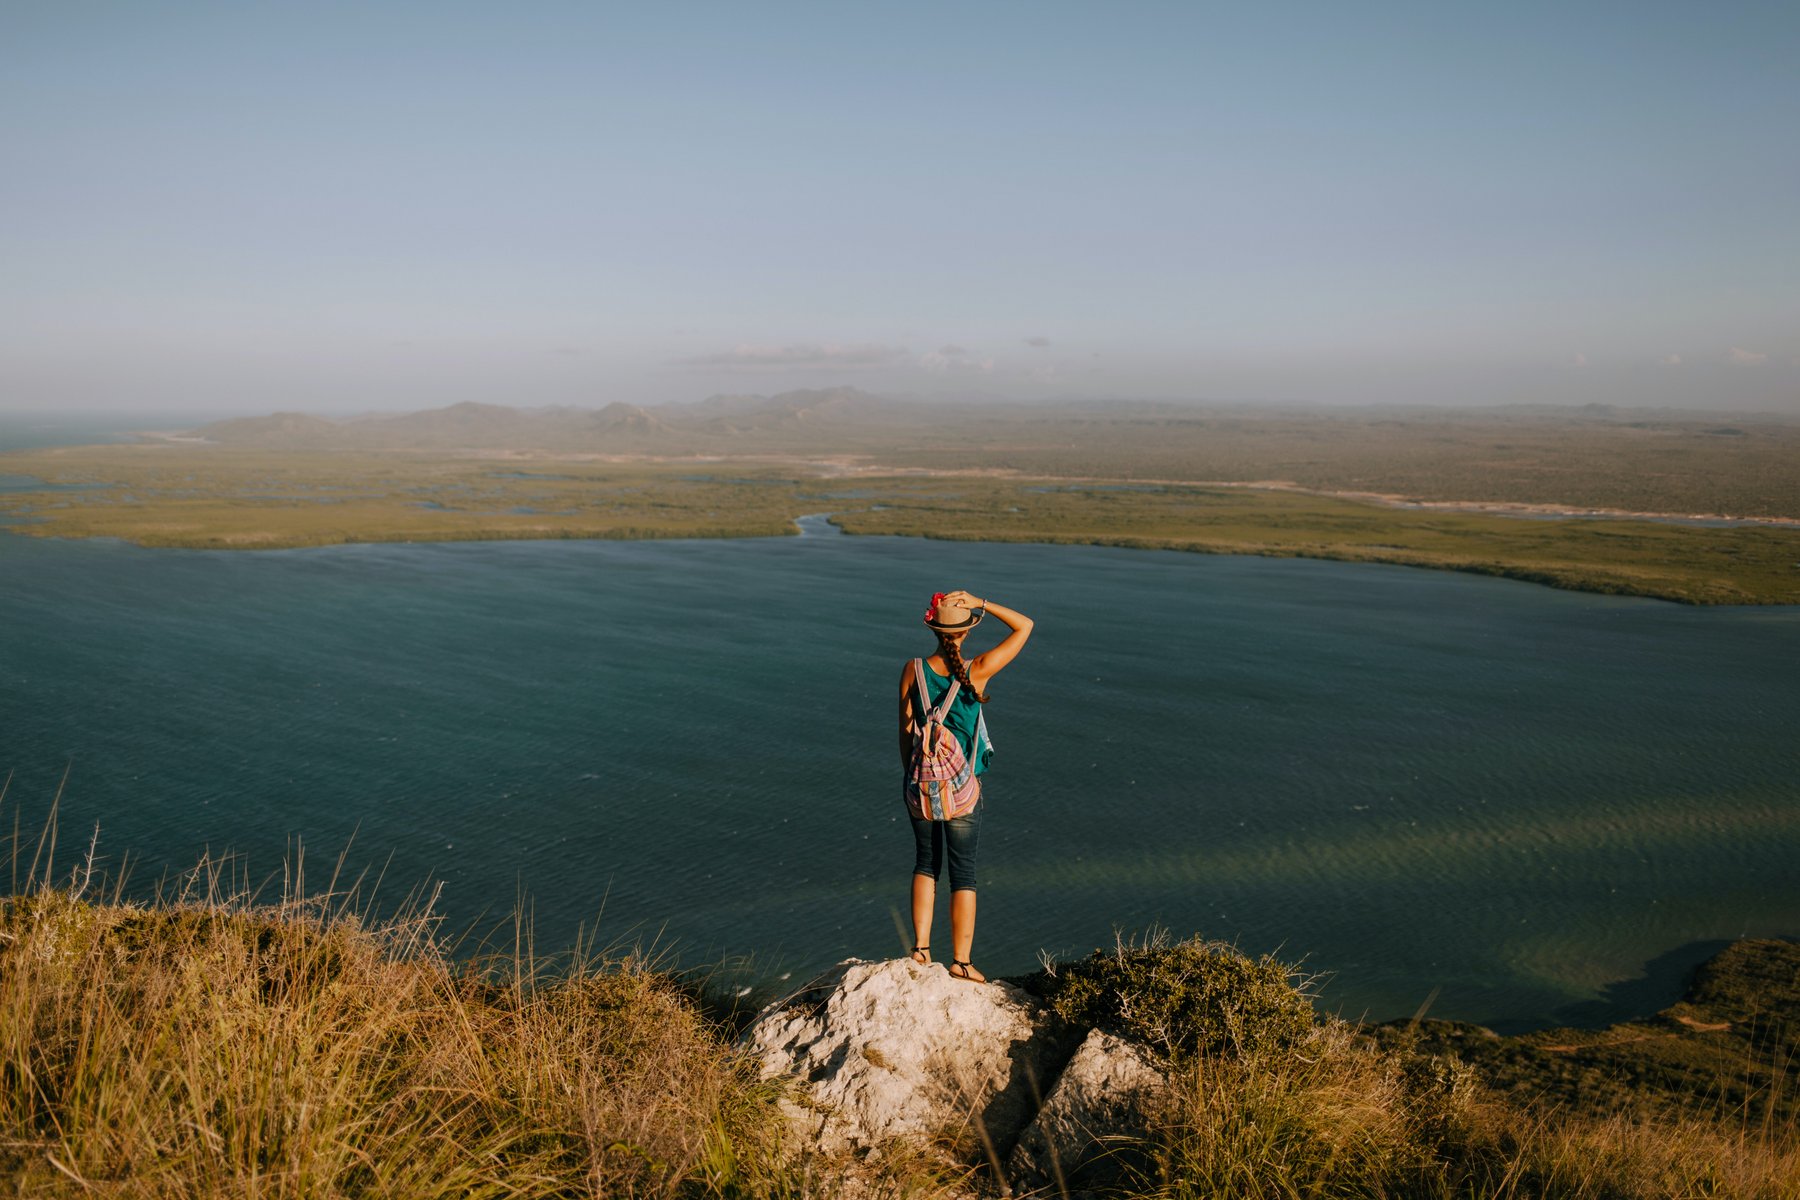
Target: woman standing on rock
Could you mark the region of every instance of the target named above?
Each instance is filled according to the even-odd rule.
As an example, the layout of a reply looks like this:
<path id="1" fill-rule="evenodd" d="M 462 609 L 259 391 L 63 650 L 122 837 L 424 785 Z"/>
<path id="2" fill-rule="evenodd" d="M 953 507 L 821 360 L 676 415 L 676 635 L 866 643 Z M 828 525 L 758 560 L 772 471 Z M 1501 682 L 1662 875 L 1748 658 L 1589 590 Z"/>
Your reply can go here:
<path id="1" fill-rule="evenodd" d="M 1031 634 L 1034 622 L 1018 612 L 960 590 L 933 595 L 924 623 L 937 635 L 937 651 L 927 658 L 908 660 L 900 681 L 899 744 L 916 852 L 910 901 L 916 942 L 910 955 L 919 963 L 928 964 L 937 883 L 947 857 L 951 884 L 952 978 L 981 982 L 986 978 L 970 964 L 976 911 L 974 863 L 980 825 L 979 779 L 992 752 L 982 716 L 988 682 L 1014 659 Z M 961 647 L 967 634 L 990 612 L 1011 631 L 996 647 L 970 660 L 964 660 Z M 943 735 L 954 739 L 954 748 L 939 740 Z"/>

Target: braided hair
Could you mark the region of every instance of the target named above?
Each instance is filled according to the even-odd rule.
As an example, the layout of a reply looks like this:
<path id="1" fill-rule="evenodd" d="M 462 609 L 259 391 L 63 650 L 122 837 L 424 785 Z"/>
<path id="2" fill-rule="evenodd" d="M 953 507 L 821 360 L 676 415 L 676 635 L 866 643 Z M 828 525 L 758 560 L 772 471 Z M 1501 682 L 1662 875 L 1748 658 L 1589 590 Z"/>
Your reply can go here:
<path id="1" fill-rule="evenodd" d="M 953 675 L 969 693 L 980 703 L 985 704 L 988 700 L 988 695 L 977 690 L 970 679 L 968 668 L 961 655 L 958 643 L 960 639 L 940 632 L 938 636 L 939 652 L 951 669 Z"/>

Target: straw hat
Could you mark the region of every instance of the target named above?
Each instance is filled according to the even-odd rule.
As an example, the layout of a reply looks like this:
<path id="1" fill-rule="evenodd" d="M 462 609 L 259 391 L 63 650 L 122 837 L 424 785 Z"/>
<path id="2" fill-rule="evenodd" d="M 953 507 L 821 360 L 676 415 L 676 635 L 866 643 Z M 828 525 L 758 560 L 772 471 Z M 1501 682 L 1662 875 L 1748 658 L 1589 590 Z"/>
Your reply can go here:
<path id="1" fill-rule="evenodd" d="M 973 628 L 985 614 L 985 609 L 970 609 L 944 602 L 945 593 L 935 593 L 924 617 L 925 624 L 936 632 L 949 633 L 962 632 Z"/>

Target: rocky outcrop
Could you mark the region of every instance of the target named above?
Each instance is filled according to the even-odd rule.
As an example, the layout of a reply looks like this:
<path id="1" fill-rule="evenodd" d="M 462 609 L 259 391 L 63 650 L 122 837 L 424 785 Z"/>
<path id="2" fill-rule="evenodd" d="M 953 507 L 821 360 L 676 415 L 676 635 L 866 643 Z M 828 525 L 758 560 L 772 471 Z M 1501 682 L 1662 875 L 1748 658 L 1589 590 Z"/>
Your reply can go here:
<path id="1" fill-rule="evenodd" d="M 1006 983 L 983 985 L 953 979 L 942 965 L 921 966 L 908 959 L 883 962 L 848 961 L 759 1017 L 746 1036 L 767 1075 L 786 1074 L 803 1081 L 808 1108 L 794 1114 L 825 1149 L 869 1149 L 899 1137 L 936 1141 L 987 1137 L 1002 1154 L 1035 1114 L 1044 1082 L 1059 1073 L 1066 1053 L 1050 1028 L 1050 1017 L 1028 994 Z"/>
<path id="2" fill-rule="evenodd" d="M 1072 1186 L 1085 1188 L 1119 1183 L 1129 1167 L 1145 1168 L 1143 1149 L 1150 1129 L 1150 1116 L 1167 1088 L 1165 1076 L 1142 1049 L 1104 1031 L 1093 1030 L 1070 1059 L 1030 1125 L 1022 1133 L 1007 1165 L 1013 1184 L 1065 1192 Z"/>
<path id="3" fill-rule="evenodd" d="M 759 1016 L 745 1035 L 746 1046 L 760 1059 L 765 1077 L 785 1075 L 798 1081 L 800 1101 L 790 1104 L 789 1115 L 808 1139 L 825 1150 L 876 1154 L 896 1139 L 942 1147 L 973 1161 L 987 1161 L 1026 1187 L 1059 1187 L 1094 1179 L 1147 1129 L 1146 1116 L 1163 1086 L 1163 1077 L 1143 1051 L 1107 1033 L 1067 1030 L 1027 992 L 1001 981 L 983 986 L 955 979 L 940 965 L 923 966 L 901 959 L 884 962 L 847 961 Z"/>

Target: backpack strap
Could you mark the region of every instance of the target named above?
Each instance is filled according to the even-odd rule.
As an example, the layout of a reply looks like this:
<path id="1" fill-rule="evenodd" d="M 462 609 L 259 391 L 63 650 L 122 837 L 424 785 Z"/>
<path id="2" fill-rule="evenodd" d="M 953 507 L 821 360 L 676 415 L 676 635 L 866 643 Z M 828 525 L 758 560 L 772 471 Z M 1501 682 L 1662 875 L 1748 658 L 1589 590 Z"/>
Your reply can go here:
<path id="1" fill-rule="evenodd" d="M 923 658 L 915 658 L 913 662 L 915 682 L 918 691 L 921 716 L 921 724 L 942 724 L 960 688 L 960 681 L 952 677 L 950 685 L 941 701 L 935 708 L 930 704 Z"/>
<path id="2" fill-rule="evenodd" d="M 934 713 L 934 720 L 941 723 L 945 720 L 960 688 L 960 681 L 952 677 L 949 687 Z"/>

